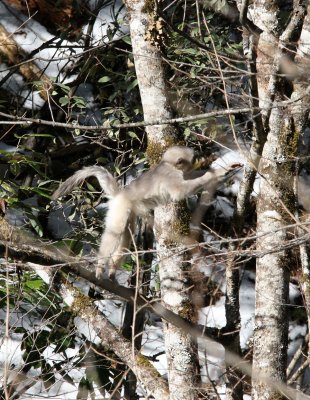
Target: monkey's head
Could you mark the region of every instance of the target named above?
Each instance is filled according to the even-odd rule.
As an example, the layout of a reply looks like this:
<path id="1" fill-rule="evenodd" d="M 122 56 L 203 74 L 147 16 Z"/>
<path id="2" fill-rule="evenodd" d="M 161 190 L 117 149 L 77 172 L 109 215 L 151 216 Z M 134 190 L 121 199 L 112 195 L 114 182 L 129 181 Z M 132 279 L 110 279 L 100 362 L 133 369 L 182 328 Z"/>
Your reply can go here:
<path id="1" fill-rule="evenodd" d="M 190 171 L 193 167 L 194 157 L 194 153 L 193 149 L 187 147 L 181 146 L 173 146 L 166 150 L 164 154 L 163 153 L 162 161 L 170 163 L 178 169 L 183 171 L 184 172 Z"/>

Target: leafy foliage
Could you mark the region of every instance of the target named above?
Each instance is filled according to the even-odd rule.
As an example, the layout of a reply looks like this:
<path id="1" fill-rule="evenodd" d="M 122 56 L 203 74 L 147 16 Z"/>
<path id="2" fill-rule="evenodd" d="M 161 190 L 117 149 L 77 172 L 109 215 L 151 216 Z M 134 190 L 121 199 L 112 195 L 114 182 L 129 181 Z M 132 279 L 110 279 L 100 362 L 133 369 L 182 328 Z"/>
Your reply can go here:
<path id="1" fill-rule="evenodd" d="M 19 121 L 13 126 L 9 118 L 1 124 L 0 177 L 0 231 L 3 238 L 4 255 L 1 260 L 0 279 L 0 315 L 3 337 L 1 345 L 8 348 L 13 341 L 19 342 L 12 357 L 5 360 L 5 378 L 8 385 L 0 390 L 0 398 L 22 398 L 23 394 L 32 395 L 32 386 L 41 384 L 48 396 L 57 396 L 57 384 L 69 385 L 79 399 L 97 398 L 99 390 L 101 397 L 116 396 L 119 387 L 123 387 L 127 372 L 118 358 L 106 349 L 97 347 L 90 331 L 79 325 L 78 315 L 74 315 L 64 306 L 64 300 L 58 290 L 57 273 L 52 284 L 46 285 L 39 275 L 26 270 L 27 250 L 19 256 L 17 248 L 12 256 L 6 246 L 10 239 L 11 232 L 4 232 L 8 221 L 12 227 L 30 231 L 28 247 L 42 246 L 42 254 L 52 242 L 56 254 L 92 256 L 98 243 L 107 201 L 95 180 L 89 180 L 60 203 L 50 201 L 50 196 L 60 181 L 84 166 L 95 164 L 104 165 L 124 183 L 132 179 L 145 161 L 146 138 L 143 128 L 119 128 L 120 124 L 143 121 L 143 116 L 129 35 L 118 30 L 125 21 L 115 19 L 107 24 L 97 8 L 81 18 L 88 20 L 88 28 L 82 33 L 79 26 L 74 32 L 75 42 L 68 42 L 68 33 L 62 26 L 60 34 L 46 40 L 29 52 L 29 60 L 10 60 L 7 75 L 1 75 L 0 112 L 32 118 L 28 123 Z M 223 0 L 211 0 L 204 2 L 163 2 L 164 18 L 169 36 L 162 59 L 166 63 L 169 102 L 177 116 L 189 116 L 223 108 L 248 106 L 248 76 L 241 50 L 241 36 L 237 22 L 227 20 L 219 13 L 230 4 Z M 246 114 L 229 117 L 211 118 L 178 124 L 180 141 L 198 149 L 211 161 L 219 145 L 227 149 L 238 134 L 246 138 L 253 128 Z M 122 266 L 126 282 L 137 266 L 144 279 L 140 290 L 150 302 L 160 291 L 155 260 L 146 252 L 138 259 L 134 256 Z M 187 276 L 202 287 L 198 305 L 210 304 L 223 296 L 218 283 L 208 282 L 200 271 L 194 271 L 198 276 Z M 132 315 L 126 310 L 124 320 L 129 319 L 126 338 L 135 333 L 135 345 L 141 340 L 142 330 L 136 334 L 133 321 L 139 325 L 140 311 Z M 212 217 L 216 214 L 216 204 L 208 213 L 208 223 L 221 238 L 222 225 L 227 231 L 227 220 Z M 22 70 L 30 64 L 33 57 L 42 70 L 42 79 L 30 81 Z M 103 300 L 85 281 L 77 281 L 77 285 L 93 300 Z M 78 3 L 71 2 L 65 10 L 66 17 L 78 10 L 74 8 Z M 210 251 L 206 267 L 213 269 L 216 257 Z M 94 24 L 100 21 L 101 39 L 95 39 Z M 46 57 L 39 55 L 47 49 L 54 54 L 45 65 Z M 212 379 L 212 397 L 221 397 Z M 99 132 L 88 127 L 102 124 L 106 129 Z M 158 322 L 150 315 L 148 331 Z M 145 241 L 146 233 L 140 228 L 140 242 Z M 305 313 L 298 313 L 295 318 L 305 320 Z M 100 303 L 105 312 L 109 300 Z M 281 16 L 284 24 L 291 12 Z M 146 243 L 143 249 L 150 249 L 152 244 Z M 222 209 L 228 208 L 222 197 Z M 113 311 L 121 309 L 123 305 L 114 306 Z M 207 356 L 204 367 L 208 376 Z M 139 277 L 132 276 L 134 286 Z M 21 30 L 11 37 L 24 34 Z M 239 245 L 243 253 L 246 244 Z M 139 398 L 136 392 L 129 398 Z M 28 30 L 28 20 L 23 23 Z M 38 261 L 34 255 L 33 266 Z M 9 58 L 4 54 L 3 61 Z"/>

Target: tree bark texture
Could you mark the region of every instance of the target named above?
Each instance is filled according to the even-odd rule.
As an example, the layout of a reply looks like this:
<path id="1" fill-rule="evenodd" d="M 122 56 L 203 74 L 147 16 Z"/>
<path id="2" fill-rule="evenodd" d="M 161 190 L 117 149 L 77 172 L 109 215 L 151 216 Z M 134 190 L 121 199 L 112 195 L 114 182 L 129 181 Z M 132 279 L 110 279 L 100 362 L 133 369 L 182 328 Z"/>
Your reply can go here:
<path id="1" fill-rule="evenodd" d="M 160 43 L 153 44 L 149 37 L 153 35 L 157 36 L 155 25 L 158 19 L 155 9 L 155 2 L 146 0 L 127 0 L 125 2 L 129 15 L 129 24 L 135 67 L 139 88 L 145 121 L 149 122 L 168 119 L 172 117 L 171 109 L 168 102 L 164 68 L 161 51 L 159 50 Z M 147 131 L 149 146 L 151 142 L 158 144 L 167 145 L 166 140 L 172 144 L 175 133 L 175 128 L 168 125 L 156 125 L 147 127 Z"/>
<path id="2" fill-rule="evenodd" d="M 304 145 L 304 136 L 305 126 L 308 120 L 310 105 L 310 101 L 309 96 L 303 95 L 309 90 L 309 86 L 304 81 L 301 77 L 304 77 L 309 65 L 310 49 L 310 43 L 309 39 L 310 35 L 310 5 L 307 6 L 307 14 L 305 17 L 296 54 L 295 60 L 297 68 L 297 73 L 301 78 L 301 82 L 296 82 L 294 89 L 293 97 L 296 102 L 293 113 L 295 127 L 299 134 L 300 140 L 299 145 L 301 155 L 304 155 L 308 156 L 308 149 Z M 308 324 L 308 332 L 310 328 L 310 244 L 306 242 L 300 246 L 300 254 L 302 274 L 301 284 L 301 288 L 303 295 L 307 314 Z M 309 222 L 310 218 L 309 214 L 301 217 L 301 221 L 305 220 Z M 308 357 L 310 357 L 310 335 L 308 335 Z M 298 229 L 300 235 L 303 235 L 305 230 L 303 227 Z M 309 226 L 307 226 L 307 230 L 309 233 Z"/>
<path id="3" fill-rule="evenodd" d="M 163 40 L 161 22 L 156 13 L 156 2 L 145 0 L 125 0 L 129 16 L 129 23 L 135 66 L 144 114 L 144 120 L 148 122 L 170 119 L 172 115 L 168 100 L 164 68 L 160 48 Z M 189 285 L 184 272 L 184 258 L 182 249 L 176 249 L 176 244 L 171 237 L 172 232 L 180 233 L 180 205 L 173 203 L 168 206 L 157 207 L 155 211 L 155 233 L 160 264 L 159 272 L 161 285 L 161 295 L 164 306 L 189 319 L 193 317 L 193 311 L 190 307 Z M 196 400 L 196 371 L 194 366 L 195 350 L 191 337 L 172 325 L 164 323 L 164 331 L 165 349 L 167 358 L 170 396 L 170 400 Z M 175 143 L 176 137 L 176 128 L 170 125 L 155 125 L 146 128 L 148 140 L 148 155 L 151 162 L 156 163 L 165 148 Z"/>
<path id="4" fill-rule="evenodd" d="M 298 149 L 298 136 L 301 132 L 295 129 L 293 106 L 284 103 L 288 96 L 292 99 L 296 96 L 290 80 L 280 74 L 284 71 L 292 71 L 293 57 L 286 51 L 292 40 L 295 44 L 301 32 L 301 26 L 304 16 L 304 7 L 300 1 L 294 1 L 294 12 L 284 28 L 280 24 L 281 7 L 275 2 L 257 0 L 253 2 L 252 15 L 254 23 L 263 31 L 258 39 L 257 54 L 258 90 L 260 106 L 264 108 L 262 112 L 264 128 L 268 135 L 263 151 L 259 169 L 261 180 L 257 208 L 257 250 L 271 251 L 257 260 L 256 273 L 256 295 L 253 358 L 252 399 L 273 399 L 280 396 L 267 382 L 262 380 L 264 376 L 273 381 L 286 381 L 287 346 L 288 340 L 288 321 L 287 308 L 290 270 L 292 262 L 290 251 L 284 247 L 294 236 L 286 226 L 295 222 L 294 213 L 295 200 L 294 195 L 294 179 L 295 169 L 294 162 Z"/>
<path id="5" fill-rule="evenodd" d="M 186 250 L 179 247 L 176 253 L 175 243 L 171 242 L 171 234 L 174 230 L 172 223 L 179 220 L 178 210 L 174 203 L 166 207 L 158 207 L 155 211 L 155 232 L 157 239 L 157 246 L 160 265 L 159 273 L 161 285 L 161 291 L 162 301 L 165 307 L 191 321 L 194 312 L 189 292 L 188 281 L 186 277 L 186 264 L 182 254 Z M 169 375 L 169 386 L 171 395 L 171 399 L 179 400 L 184 399 L 196 399 L 197 372 L 196 367 L 196 350 L 190 335 L 185 334 L 173 325 L 164 323 L 165 343 L 165 347 L 167 359 Z"/>
<path id="6" fill-rule="evenodd" d="M 228 260 L 226 270 L 226 296 L 225 303 L 226 325 L 226 329 L 228 332 L 232 332 L 230 342 L 225 349 L 225 359 L 227 367 L 226 370 L 226 396 L 227 400 L 243 400 L 243 393 L 242 376 L 240 371 L 234 369 L 233 366 L 229 366 L 228 360 L 230 352 L 240 355 L 240 315 L 239 292 L 240 280 L 239 267 L 236 256 Z M 231 246 L 234 250 L 233 246 Z"/>

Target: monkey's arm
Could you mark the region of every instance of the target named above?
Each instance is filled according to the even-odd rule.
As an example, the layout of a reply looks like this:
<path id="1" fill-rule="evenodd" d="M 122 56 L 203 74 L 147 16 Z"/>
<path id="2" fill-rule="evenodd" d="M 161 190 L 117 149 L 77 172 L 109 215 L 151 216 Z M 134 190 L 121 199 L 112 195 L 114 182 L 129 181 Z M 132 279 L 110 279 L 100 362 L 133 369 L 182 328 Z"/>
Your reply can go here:
<path id="1" fill-rule="evenodd" d="M 62 183 L 60 185 L 56 191 L 52 194 L 52 200 L 56 200 L 58 198 L 63 196 L 72 191 L 74 187 L 80 184 L 87 178 L 94 175 L 97 179 L 102 189 L 109 197 L 113 197 L 119 192 L 120 188 L 116 180 L 111 173 L 108 172 L 105 168 L 98 166 L 92 166 L 90 167 L 85 167 L 81 170 L 77 172 Z"/>
<path id="2" fill-rule="evenodd" d="M 204 185 L 200 198 L 196 207 L 192 215 L 190 225 L 190 237 L 199 242 L 202 238 L 202 222 L 205 214 L 207 210 L 210 206 L 214 199 L 215 193 L 218 188 L 218 183 L 220 185 L 224 182 L 233 176 L 239 169 L 240 165 L 238 164 L 234 164 L 226 168 L 222 168 L 217 172 L 218 180 L 217 184 L 215 186 L 212 181 L 211 184 L 208 183 Z"/>
<path id="3" fill-rule="evenodd" d="M 218 183 L 225 175 L 229 171 L 225 168 L 219 168 L 210 170 L 202 175 L 193 179 L 180 179 L 173 181 L 167 183 L 167 189 L 171 197 L 174 201 L 183 199 L 195 193 L 199 190 L 205 187 L 212 192 L 214 191 Z"/>

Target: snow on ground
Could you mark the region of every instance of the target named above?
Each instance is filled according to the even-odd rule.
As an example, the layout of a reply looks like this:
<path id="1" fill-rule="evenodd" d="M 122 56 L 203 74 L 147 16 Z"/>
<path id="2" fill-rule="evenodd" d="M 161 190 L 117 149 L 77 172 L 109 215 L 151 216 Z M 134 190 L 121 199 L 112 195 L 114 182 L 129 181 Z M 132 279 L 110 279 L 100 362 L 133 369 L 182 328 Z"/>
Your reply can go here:
<path id="1" fill-rule="evenodd" d="M 152 363 L 156 368 L 161 375 L 167 377 L 167 362 L 165 354 L 163 351 L 164 345 L 163 328 L 161 322 L 151 324 L 147 324 L 143 333 L 142 342 L 142 352 L 145 356 L 152 357 L 156 356 L 156 361 L 152 361 Z"/>
<path id="2" fill-rule="evenodd" d="M 84 50 L 82 42 L 74 42 L 56 38 L 50 46 L 43 48 L 32 57 L 33 62 L 50 78 L 55 78 L 64 84 L 74 80 L 77 76 L 68 73 L 82 54 Z M 46 42 L 52 40 L 54 36 L 49 33 L 44 26 L 35 20 L 12 8 L 7 4 L 0 2 L 0 17 L 1 23 L 8 32 L 25 53 L 28 54 L 38 49 Z M 121 1 L 117 0 L 114 6 L 108 5 L 100 11 L 94 25 L 91 41 L 91 45 L 100 45 L 122 36 L 128 32 L 128 27 L 124 22 L 125 10 Z M 3 84 L 3 88 L 16 95 L 20 95 L 24 100 L 23 107 L 31 109 L 39 109 L 44 105 L 44 101 L 40 96 L 38 92 L 31 89 L 26 89 L 28 85 L 19 73 L 13 73 Z M 0 80 L 10 73 L 10 69 L 7 64 L 0 63 Z M 89 123 L 94 124 L 99 116 L 94 109 L 89 119 Z M 116 26 L 115 19 L 119 21 L 119 27 L 112 36 L 107 34 L 114 31 Z M 88 25 L 83 28 L 85 33 L 87 33 Z M 88 91 L 93 92 L 89 84 Z M 57 48 L 57 44 L 62 46 Z"/>
<path id="3" fill-rule="evenodd" d="M 255 304 L 255 273 L 251 271 L 243 271 L 239 294 L 241 322 L 240 339 L 241 348 L 244 349 L 248 341 L 252 337 L 253 331 L 254 316 Z"/>
<path id="4" fill-rule="evenodd" d="M 120 30 L 116 32 L 115 38 L 119 37 L 129 32 L 128 25 L 124 24 L 125 12 L 124 3 L 120 0 L 116 0 L 114 6 L 113 4 L 109 7 L 102 8 L 97 17 L 94 25 L 94 29 L 92 39 L 92 45 L 98 45 L 104 41 L 105 43 L 109 41 L 107 34 L 108 28 L 113 30 L 114 24 L 114 20 L 118 21 L 120 25 Z M 89 26 L 84 26 L 84 32 L 86 33 Z"/>
<path id="5" fill-rule="evenodd" d="M 0 368 L 2 369 L 5 364 L 19 366 L 23 364 L 22 356 L 21 343 L 22 338 L 24 334 L 18 334 L 12 333 L 9 338 L 5 338 L 4 334 L 3 329 L 0 330 L 2 339 L 0 341 Z M 2 316 L 0 316 L 0 320 L 2 320 Z M 1 376 L 3 374 L 0 372 Z"/>
<path id="6" fill-rule="evenodd" d="M 0 18 L 2 24 L 26 53 L 32 52 L 53 37 L 40 23 L 16 11 L 10 13 L 10 7 L 6 7 L 0 1 Z M 35 56 L 35 62 L 50 78 L 58 77 L 59 81 L 66 83 L 74 79 L 73 75 L 69 76 L 65 71 L 71 68 L 83 50 L 80 43 L 62 41 L 62 49 L 48 48 L 40 50 Z M 242 349 L 252 336 L 255 299 L 255 272 L 245 271 L 242 274 L 240 294 L 241 330 L 240 335 Z M 163 348 L 163 340 L 162 323 L 154 322 L 146 326 L 143 336 L 143 345 L 142 350 L 145 355 L 152 356 L 158 353 L 157 360 L 154 364 L 160 373 L 166 377 L 167 365 L 165 354 L 161 352 Z M 76 387 L 64 381 L 60 375 L 56 373 L 57 383 L 47 391 L 39 381 L 27 391 L 29 396 L 23 395 L 24 400 L 36 396 L 67 400 L 76 398 Z M 0 343 L 0 365 L 2 369 L 6 361 L 17 369 L 23 365 L 21 345 L 22 334 L 11 334 L 9 338 L 4 338 L 4 326 L 0 331 L 3 339 Z M 114 15 L 120 13 L 120 21 L 124 16 L 122 1 L 117 1 L 114 9 L 108 7 L 100 12 L 95 22 L 92 43 L 99 45 L 107 41 L 107 29 L 113 25 Z M 27 86 L 19 73 L 13 73 L 3 87 L 15 94 L 20 93 L 25 99 L 25 108 L 40 108 L 44 102 L 37 92 L 23 89 Z M 224 348 L 218 344 L 218 358 L 208 355 L 205 347 L 199 344 L 199 357 L 205 361 L 202 370 L 205 380 L 211 379 L 218 380 L 223 372 Z M 226 324 L 224 296 L 216 304 L 201 309 L 199 313 L 199 323 L 212 327 L 222 327 Z M 123 318 L 123 302 L 105 300 L 99 306 L 103 312 L 115 326 L 120 326 Z M 10 313 L 10 325 L 24 326 L 28 331 L 43 323 L 30 310 L 25 315 L 24 311 Z M 78 89 L 77 95 L 83 96 L 87 101 L 92 114 L 88 117 L 84 117 L 83 123 L 93 124 L 101 119 L 100 115 L 96 111 L 96 107 L 92 93 L 92 86 L 84 85 Z M 214 267 L 211 262 L 200 268 L 208 275 L 212 274 L 212 278 L 219 284 L 221 288 L 225 290 L 225 266 L 221 265 Z M 305 327 L 297 324 L 291 324 L 289 354 L 292 355 L 301 341 L 301 335 L 305 335 Z M 230 151 L 214 162 L 213 167 L 228 166 L 234 163 L 243 163 L 244 159 L 239 152 Z M 216 209 L 228 218 L 232 216 L 233 206 L 227 197 L 219 196 L 216 202 Z M 91 341 L 99 341 L 93 330 L 80 319 L 76 317 L 75 322 L 77 329 Z M 238 193 L 242 171 L 234 177 L 233 185 L 225 186 L 224 192 L 225 196 L 234 195 Z M 60 355 L 54 353 L 54 349 L 51 345 L 45 351 L 44 356 L 51 361 L 59 360 Z M 81 370 L 72 369 L 70 375 L 75 381 L 79 381 L 83 374 Z M 126 284 L 129 275 L 118 270 L 117 279 L 122 284 Z M 2 63 L 0 67 L 0 79 L 4 78 L 10 71 L 7 65 Z M 298 294 L 295 287 L 290 287 L 292 300 Z M 253 195 L 258 193 L 259 177 L 255 183 Z M 34 377 L 41 371 L 32 369 L 28 375 Z M 118 36 L 129 31 L 124 24 Z M 5 312 L 0 309 L 0 320 L 5 321 Z M 16 148 L 4 148 L 2 143 L 1 148 L 7 151 L 16 151 Z M 72 350 L 71 356 L 75 355 L 78 351 L 78 347 Z M 225 393 L 224 385 L 219 393 Z M 58 217 L 55 211 L 54 218 Z M 86 25 L 83 32 L 87 31 Z M 68 231 L 69 227 L 64 226 Z"/>

